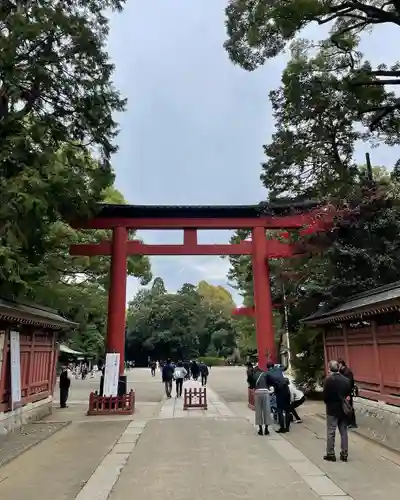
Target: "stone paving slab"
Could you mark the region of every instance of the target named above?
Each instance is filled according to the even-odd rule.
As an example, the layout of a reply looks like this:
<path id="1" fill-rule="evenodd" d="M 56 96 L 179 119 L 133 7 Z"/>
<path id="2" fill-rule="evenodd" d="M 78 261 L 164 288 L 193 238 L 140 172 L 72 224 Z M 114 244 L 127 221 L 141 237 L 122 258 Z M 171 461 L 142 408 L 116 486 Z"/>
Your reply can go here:
<path id="1" fill-rule="evenodd" d="M 93 419 L 90 423 L 72 424 L 26 452 L 0 469 L 0 499 L 25 500 L 73 500 L 78 493 L 110 450 L 118 440 L 129 422 L 97 422 Z"/>
<path id="2" fill-rule="evenodd" d="M 209 500 L 215 498 L 248 500 L 256 498 L 280 500 L 311 500 L 319 498 L 290 466 L 282 459 L 268 443 L 268 437 L 255 436 L 254 429 L 243 418 L 196 418 L 155 420 L 149 421 L 146 427 L 111 493 L 109 500 L 140 500 L 163 498 L 174 498 L 174 500 Z"/>
<path id="3" fill-rule="evenodd" d="M 36 422 L 24 426 L 4 436 L 0 436 L 0 468 L 12 460 L 16 458 L 27 450 L 45 440 L 65 427 L 70 422 L 58 422 L 50 423 Z"/>
<path id="4" fill-rule="evenodd" d="M 285 435 L 285 439 L 301 451 L 313 463 L 327 474 L 335 484 L 354 500 L 375 500 L 379 499 L 390 500 L 400 500 L 400 466 L 379 453 L 385 453 L 385 449 L 362 438 L 358 435 L 349 431 L 350 436 L 349 449 L 349 463 L 338 462 L 334 463 L 324 462 L 323 457 L 325 449 L 325 422 L 312 417 L 305 417 L 302 424 L 296 425 L 290 433 Z M 326 493 L 328 500 L 330 493 Z"/>
<path id="5" fill-rule="evenodd" d="M 135 446 L 141 432 L 143 432 L 146 422 L 131 422 L 118 441 L 106 456 L 74 500 L 107 500 L 111 491 Z M 131 438 L 134 436 L 136 440 L 126 444 L 125 437 Z M 132 434 L 130 430 L 134 430 L 137 434 Z"/>

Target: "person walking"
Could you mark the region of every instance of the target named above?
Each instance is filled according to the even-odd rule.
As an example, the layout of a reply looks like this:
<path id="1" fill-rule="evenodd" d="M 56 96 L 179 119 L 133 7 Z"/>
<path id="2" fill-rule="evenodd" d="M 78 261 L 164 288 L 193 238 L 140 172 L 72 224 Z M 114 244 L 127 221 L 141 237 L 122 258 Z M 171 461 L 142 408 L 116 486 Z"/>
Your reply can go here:
<path id="1" fill-rule="evenodd" d="M 353 373 L 351 369 L 347 365 L 343 358 L 338 359 L 340 373 L 349 380 L 351 392 L 350 393 L 350 397 L 349 402 L 352 409 L 351 414 L 349 418 L 348 428 L 357 428 L 358 426 L 356 422 L 356 418 L 354 408 L 354 403 L 353 398 L 356 391 L 356 387 Z"/>
<path id="2" fill-rule="evenodd" d="M 246 364 L 246 377 L 247 383 L 249 388 L 251 388 L 252 382 L 254 375 L 254 370 L 253 363 L 249 361 Z"/>
<path id="3" fill-rule="evenodd" d="M 64 366 L 62 369 L 60 376 L 59 382 L 60 396 L 60 408 L 67 408 L 67 404 L 72 377 L 72 373 L 68 366 Z"/>
<path id="4" fill-rule="evenodd" d="M 327 431 L 326 454 L 323 458 L 327 461 L 336 462 L 335 445 L 336 429 L 339 429 L 341 441 L 340 461 L 347 462 L 348 456 L 348 413 L 351 408 L 348 400 L 350 396 L 351 388 L 349 380 L 339 372 L 340 368 L 338 361 L 333 360 L 329 362 L 329 374 L 325 380 L 323 390 L 323 397 L 326 407 L 326 421 Z"/>
<path id="5" fill-rule="evenodd" d="M 185 380 L 189 380 L 190 378 L 190 363 L 189 361 L 185 361 L 184 363 L 183 361 L 183 366 L 186 372 Z"/>
<path id="6" fill-rule="evenodd" d="M 258 435 L 269 435 L 269 431 L 268 427 L 273 424 L 273 420 L 271 414 L 270 397 L 270 393 L 266 375 L 266 373 L 257 366 L 253 371 L 252 380 L 249 380 L 251 389 L 254 389 L 255 415 L 255 425 L 259 427 Z"/>
<path id="7" fill-rule="evenodd" d="M 193 380 L 197 381 L 200 373 L 199 367 L 198 363 L 194 360 L 195 361 L 192 361 L 190 369 Z"/>
<path id="8" fill-rule="evenodd" d="M 209 371 L 208 367 L 204 362 L 200 363 L 199 367 L 201 378 L 201 382 L 202 386 L 206 386 L 207 384 L 207 380 L 209 375 Z"/>
<path id="9" fill-rule="evenodd" d="M 174 372 L 174 377 L 176 384 L 176 396 L 177 398 L 182 396 L 182 394 L 183 382 L 187 374 L 187 372 L 181 361 L 179 361 L 176 366 Z"/>
<path id="10" fill-rule="evenodd" d="M 173 379 L 174 375 L 174 368 L 172 364 L 170 359 L 168 359 L 166 364 L 163 365 L 162 372 L 162 380 L 164 384 L 167 398 L 171 398 L 172 386 Z"/>
<path id="11" fill-rule="evenodd" d="M 296 423 L 301 423 L 302 421 L 296 410 L 296 408 L 300 407 L 305 401 L 305 397 L 303 392 L 297 388 L 295 384 L 291 381 L 289 383 L 290 397 L 291 395 L 290 411 L 293 416 Z"/>
<path id="12" fill-rule="evenodd" d="M 273 387 L 276 400 L 276 411 L 277 417 L 280 427 L 277 433 L 287 433 L 290 429 L 291 403 L 290 399 L 289 380 L 284 377 L 282 367 L 277 367 L 271 362 L 267 362 L 267 369 L 266 378 L 268 387 Z"/>
<path id="13" fill-rule="evenodd" d="M 155 377 L 156 373 L 157 364 L 155 360 L 154 360 L 150 361 L 151 376 L 154 377 Z"/>

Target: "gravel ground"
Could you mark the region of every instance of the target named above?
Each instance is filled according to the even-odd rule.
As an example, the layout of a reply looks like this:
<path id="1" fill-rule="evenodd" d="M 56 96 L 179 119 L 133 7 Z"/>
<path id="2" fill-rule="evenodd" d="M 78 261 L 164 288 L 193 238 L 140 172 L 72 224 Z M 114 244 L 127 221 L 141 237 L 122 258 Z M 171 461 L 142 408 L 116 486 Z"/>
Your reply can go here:
<path id="1" fill-rule="evenodd" d="M 68 422 L 47 423 L 40 422 L 28 424 L 15 431 L 0 437 L 0 468 L 23 453 L 33 446 L 41 442 L 66 426 Z"/>

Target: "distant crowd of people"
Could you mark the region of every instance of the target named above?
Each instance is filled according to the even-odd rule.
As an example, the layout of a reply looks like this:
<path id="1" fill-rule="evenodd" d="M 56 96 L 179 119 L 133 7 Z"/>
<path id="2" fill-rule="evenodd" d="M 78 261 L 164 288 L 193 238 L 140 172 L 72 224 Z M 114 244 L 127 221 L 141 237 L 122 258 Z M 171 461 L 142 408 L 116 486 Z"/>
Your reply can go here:
<path id="1" fill-rule="evenodd" d="M 195 360 L 179 361 L 175 363 L 169 358 L 166 362 L 153 360 L 149 364 L 152 376 L 155 377 L 157 369 L 161 371 L 161 376 L 167 398 L 172 398 L 172 393 L 173 383 L 175 380 L 176 392 L 176 397 L 181 397 L 182 393 L 183 385 L 184 380 L 188 380 L 191 378 L 196 381 L 200 378 L 202 386 L 206 386 L 210 370 L 206 364 Z"/>
<path id="2" fill-rule="evenodd" d="M 269 435 L 269 428 L 276 420 L 279 424 L 278 433 L 289 433 L 291 422 L 301 423 L 301 419 L 297 412 L 297 408 L 305 402 L 305 395 L 291 380 L 284 375 L 285 367 L 268 362 L 265 371 L 251 363 L 247 363 L 247 380 L 249 387 L 254 390 L 255 420 L 259 435 Z M 346 462 L 348 458 L 348 428 L 357 427 L 353 403 L 353 399 L 357 394 L 357 389 L 352 371 L 341 358 L 337 361 L 333 360 L 328 363 L 329 373 L 325 379 L 323 389 L 323 397 L 326 408 L 326 416 L 327 436 L 325 460 L 336 462 L 335 447 L 335 441 L 336 432 L 338 428 L 341 440 L 340 447 L 340 460 Z"/>

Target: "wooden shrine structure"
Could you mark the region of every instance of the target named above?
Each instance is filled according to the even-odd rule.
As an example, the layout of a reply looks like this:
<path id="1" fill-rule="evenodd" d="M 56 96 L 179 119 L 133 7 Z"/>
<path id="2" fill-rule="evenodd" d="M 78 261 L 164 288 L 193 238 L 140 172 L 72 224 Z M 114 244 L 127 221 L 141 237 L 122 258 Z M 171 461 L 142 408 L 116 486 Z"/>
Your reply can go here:
<path id="1" fill-rule="evenodd" d="M 308 325 L 322 329 L 324 336 L 324 347 L 325 369 L 326 373 L 329 360 L 342 358 L 352 370 L 359 389 L 360 396 L 394 405 L 400 406 L 400 363 L 398 362 L 400 354 L 400 281 L 350 297 L 349 301 L 328 311 L 320 311 L 302 321 Z"/>
<path id="2" fill-rule="evenodd" d="M 0 434 L 5 433 L 31 420 L 35 420 L 51 413 L 53 391 L 56 380 L 56 369 L 58 353 L 57 337 L 60 331 L 74 329 L 78 324 L 69 321 L 59 315 L 54 310 L 37 305 L 20 303 L 0 298 Z M 12 360 L 11 332 L 18 332 L 19 346 L 19 370 L 12 372 L 12 363 L 18 364 L 18 359 Z M 19 387 L 21 399 L 16 402 L 12 401 L 12 383 Z M 11 380 L 19 373 L 19 381 Z"/>
<path id="3" fill-rule="evenodd" d="M 106 346 L 107 352 L 120 352 L 120 378 L 124 373 L 125 319 L 127 271 L 127 256 L 135 255 L 250 255 L 252 259 L 255 307 L 253 312 L 256 324 L 259 365 L 264 368 L 268 358 L 276 360 L 268 260 L 276 258 L 288 258 L 304 254 L 304 250 L 290 240 L 289 232 L 282 233 L 281 230 L 298 231 L 301 236 L 331 227 L 336 211 L 333 206 L 322 206 L 314 201 L 302 202 L 289 201 L 285 203 L 263 203 L 247 206 L 155 206 L 100 204 L 97 213 L 89 220 L 75 222 L 74 227 L 84 229 L 104 229 L 112 231 L 112 239 L 98 243 L 71 245 L 70 254 L 78 256 L 111 256 L 111 270 L 109 294 L 107 336 Z M 235 229 L 248 229 L 251 233 L 251 241 L 228 244 L 198 244 L 198 230 L 233 230 Z M 147 244 L 129 237 L 129 230 L 183 230 L 183 240 L 182 244 Z M 275 230 L 280 234 L 279 238 L 267 237 L 267 230 Z"/>

